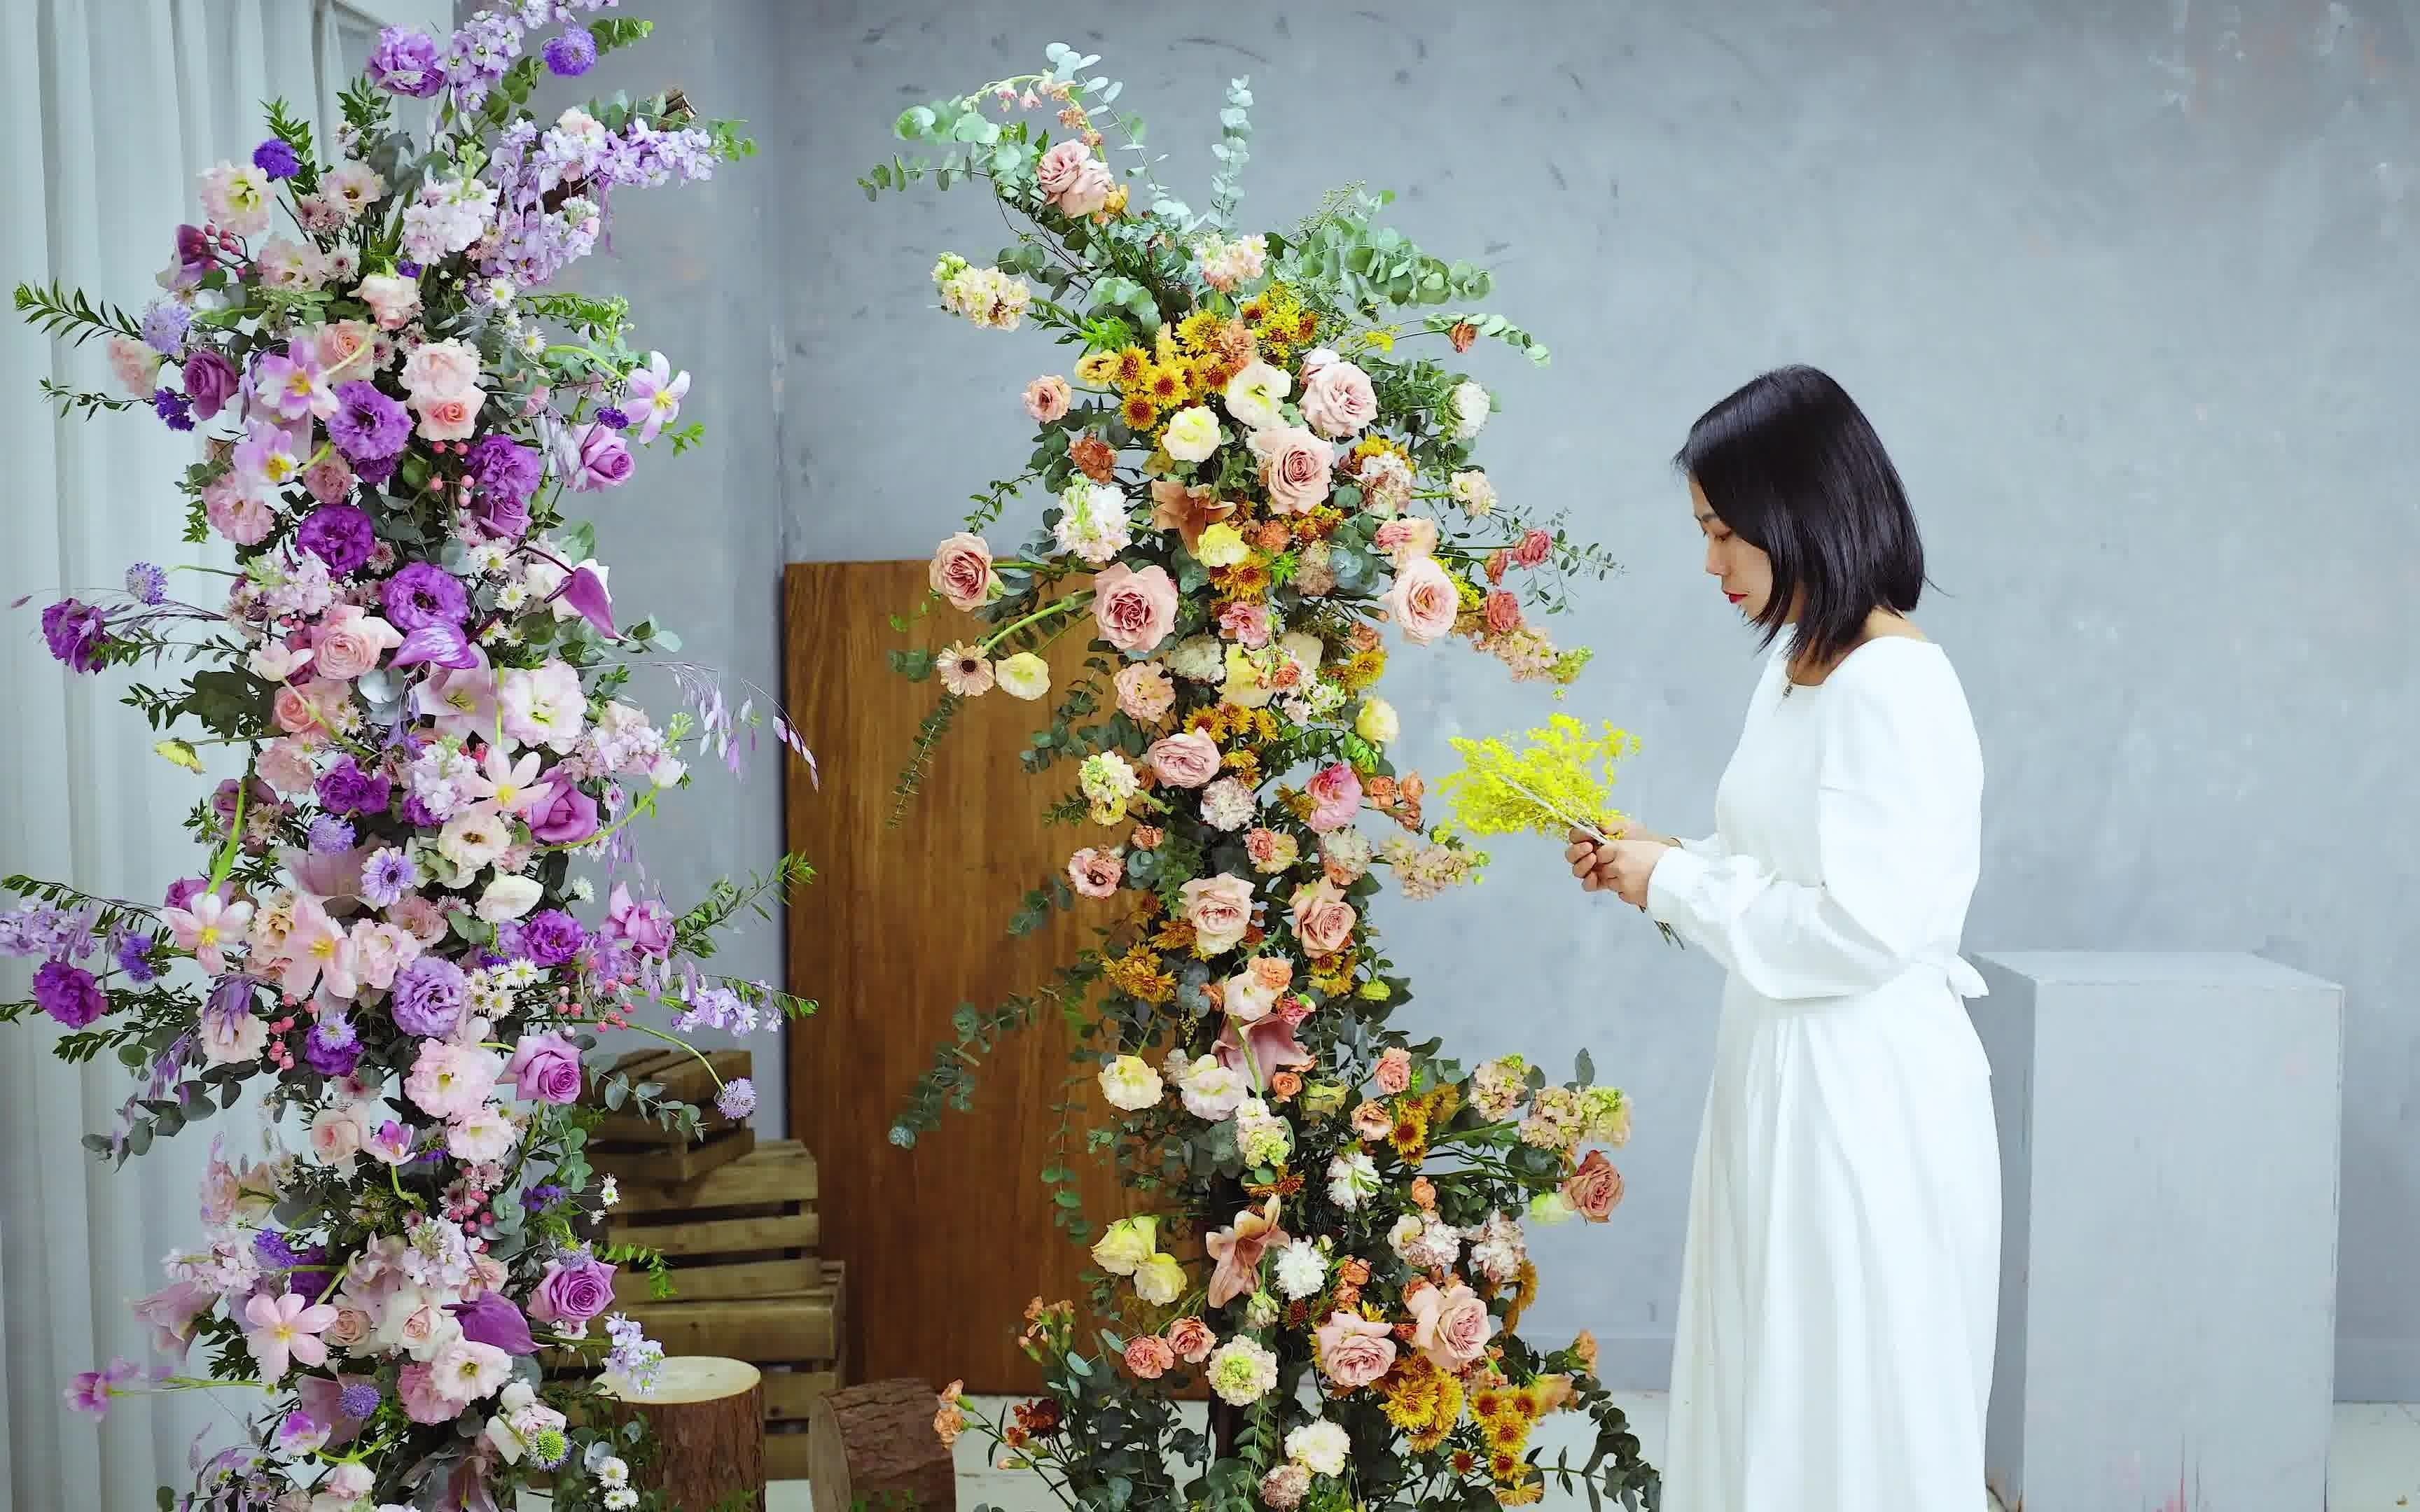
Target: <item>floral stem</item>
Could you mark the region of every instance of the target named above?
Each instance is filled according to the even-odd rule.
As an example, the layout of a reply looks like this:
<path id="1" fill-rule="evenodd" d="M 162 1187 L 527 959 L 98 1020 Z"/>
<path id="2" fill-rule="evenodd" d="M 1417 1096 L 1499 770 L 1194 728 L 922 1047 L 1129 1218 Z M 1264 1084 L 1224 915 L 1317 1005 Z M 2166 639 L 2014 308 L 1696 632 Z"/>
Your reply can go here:
<path id="1" fill-rule="evenodd" d="M 988 656 L 994 647 L 1020 629 L 1045 620 L 1090 605 L 1093 595 L 1088 592 L 1060 599 L 1011 624 L 981 641 L 977 648 L 979 654 Z"/>
<path id="2" fill-rule="evenodd" d="M 662 1041 L 689 1054 L 706 1069 L 720 1092 L 726 1086 L 708 1058 L 693 1045 L 674 1036 L 666 1034 L 643 1024 L 632 1022 L 627 1026 Z"/>

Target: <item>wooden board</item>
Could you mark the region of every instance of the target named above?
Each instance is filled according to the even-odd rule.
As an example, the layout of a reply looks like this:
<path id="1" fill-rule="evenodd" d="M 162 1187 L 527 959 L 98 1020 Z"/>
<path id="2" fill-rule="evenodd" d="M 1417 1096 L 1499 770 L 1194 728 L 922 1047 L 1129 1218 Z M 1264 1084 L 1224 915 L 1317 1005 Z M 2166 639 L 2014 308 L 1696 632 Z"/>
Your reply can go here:
<path id="1" fill-rule="evenodd" d="M 820 788 L 795 756 L 786 759 L 786 841 L 817 869 L 817 880 L 788 911 L 788 988 L 823 1005 L 788 1037 L 791 1134 L 815 1151 L 821 1182 L 822 1252 L 848 1263 L 847 1377 L 963 1380 L 970 1392 L 1027 1394 L 1040 1389 L 1040 1370 L 1015 1347 L 1028 1301 L 1080 1298 L 1086 1253 L 1052 1225 L 1041 1170 L 1053 1163 L 1051 1105 L 1066 1097 L 1068 1036 L 1053 1014 L 982 1067 L 976 1105 L 908 1151 L 888 1142 L 892 1120 L 963 1002 L 987 1009 L 1035 987 L 1094 940 L 1094 907 L 1057 916 L 1039 933 L 1012 941 L 1005 927 L 1024 895 L 1102 831 L 1045 825 L 1041 810 L 1075 782 L 1072 766 L 1032 779 L 1016 761 L 1048 709 L 995 692 L 965 705 L 898 828 L 886 828 L 892 787 L 940 687 L 906 682 L 886 662 L 892 648 L 939 647 L 971 632 L 973 623 L 943 607 L 894 634 L 888 616 L 912 611 L 926 586 L 923 562 L 791 564 L 785 577 L 785 704 L 821 765 Z M 1083 1156 L 1080 1128 L 1068 1164 L 1082 1174 L 1085 1209 L 1098 1222 L 1125 1212 L 1126 1196 L 1109 1167 Z M 1081 670 L 1082 635 L 1061 640 L 1050 657 L 1060 686 Z"/>
<path id="2" fill-rule="evenodd" d="M 599 1138 L 589 1143 L 586 1153 L 594 1168 L 625 1183 L 678 1184 L 693 1181 L 752 1152 L 757 1143 L 753 1128 L 743 1125 L 706 1131 L 703 1141 L 690 1144 L 673 1134 L 658 1140 L 613 1142 Z"/>

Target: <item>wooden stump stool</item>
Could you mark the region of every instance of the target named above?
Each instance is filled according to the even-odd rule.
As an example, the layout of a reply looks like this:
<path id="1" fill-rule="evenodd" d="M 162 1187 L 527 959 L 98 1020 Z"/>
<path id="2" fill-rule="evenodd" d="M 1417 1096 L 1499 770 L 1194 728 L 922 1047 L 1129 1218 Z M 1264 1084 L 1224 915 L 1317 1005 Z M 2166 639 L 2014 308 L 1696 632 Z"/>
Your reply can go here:
<path id="1" fill-rule="evenodd" d="M 934 1428 L 939 1399 L 934 1388 L 921 1380 L 890 1380 L 831 1392 L 814 1402 L 809 1409 L 807 1459 L 814 1512 L 955 1512 L 956 1479 L 954 1458 Z"/>
<path id="2" fill-rule="evenodd" d="M 666 1491 L 670 1505 L 693 1512 L 764 1512 L 765 1409 L 762 1375 L 752 1365 L 718 1357 L 680 1356 L 661 1361 L 652 1388 L 643 1392 L 609 1377 L 600 1384 L 618 1404 L 611 1411 L 617 1423 L 643 1416 L 658 1439 L 659 1458 L 633 1474 L 635 1486 Z"/>

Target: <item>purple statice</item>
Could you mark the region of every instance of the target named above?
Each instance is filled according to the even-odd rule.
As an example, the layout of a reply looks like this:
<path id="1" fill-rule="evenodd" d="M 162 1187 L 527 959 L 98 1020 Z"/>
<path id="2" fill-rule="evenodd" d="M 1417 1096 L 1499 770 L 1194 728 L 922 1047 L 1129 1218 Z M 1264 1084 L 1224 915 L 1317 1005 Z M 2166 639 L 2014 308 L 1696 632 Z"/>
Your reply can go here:
<path id="1" fill-rule="evenodd" d="M 573 916 L 562 909 L 548 909 L 534 915 L 523 922 L 519 932 L 519 950 L 522 956 L 535 964 L 550 967 L 565 964 L 576 957 L 586 942 L 586 932 Z"/>
<path id="2" fill-rule="evenodd" d="M 301 160 L 292 147 L 282 139 L 272 137 L 260 143 L 252 153 L 252 162 L 271 179 L 278 180 L 289 179 L 298 176 L 302 169 Z"/>
<path id="3" fill-rule="evenodd" d="M 456 964 L 438 956 L 423 955 L 396 975 L 390 998 L 390 1011 L 397 1026 L 409 1033 L 424 1037 L 441 1037 L 453 1031 L 460 1022 L 467 998 L 466 976 Z"/>
<path id="4" fill-rule="evenodd" d="M 392 906 L 422 880 L 418 869 L 407 851 L 395 847 L 384 847 L 374 852 L 364 864 L 361 896 L 374 906 L 383 908 Z"/>
<path id="5" fill-rule="evenodd" d="M 125 578 L 126 591 L 132 596 L 147 606 L 158 606 L 165 598 L 166 578 L 163 568 L 148 563 L 137 562 L 128 568 Z"/>
<path id="6" fill-rule="evenodd" d="M 525 1211 L 535 1213 L 542 1211 L 563 1199 L 566 1195 L 565 1188 L 550 1183 L 543 1183 L 528 1188 L 523 1194 L 521 1201 Z"/>
<path id="7" fill-rule="evenodd" d="M 33 1000 L 48 1015 L 70 1029 L 81 1029 L 107 1011 L 107 998 L 89 971 L 55 959 L 43 964 L 36 973 L 32 984 Z"/>
<path id="8" fill-rule="evenodd" d="M 120 967 L 138 985 L 147 984 L 157 979 L 160 971 L 151 959 L 156 938 L 148 933 L 136 932 L 128 933 L 118 940 L 114 954 Z"/>
<path id="9" fill-rule="evenodd" d="M 738 1120 L 748 1118 L 757 1106 L 758 1096 L 751 1079 L 742 1077 L 733 1079 L 722 1087 L 716 1098 L 717 1108 L 729 1119 Z"/>
<path id="10" fill-rule="evenodd" d="M 355 464 L 394 457 L 403 450 L 409 438 L 411 420 L 402 405 L 365 379 L 353 379 L 338 384 L 335 393 L 340 405 L 327 422 L 328 435 L 341 452 Z"/>
<path id="11" fill-rule="evenodd" d="M 630 423 L 626 411 L 614 407 L 603 407 L 597 410 L 595 417 L 596 423 L 614 431 L 620 431 L 628 428 Z"/>
<path id="12" fill-rule="evenodd" d="M 356 832 L 353 824 L 331 814 L 322 814 L 313 820 L 308 830 L 308 850 L 317 855 L 335 855 L 348 850 L 353 845 Z"/>
<path id="13" fill-rule="evenodd" d="M 350 504 L 323 505 L 303 519 L 297 532 L 297 545 L 325 563 L 331 575 L 348 575 L 368 562 L 376 543 L 373 521 L 367 513 Z"/>
<path id="14" fill-rule="evenodd" d="M 387 621 L 405 635 L 434 624 L 462 625 L 468 614 L 468 602 L 460 582 L 434 563 L 417 561 L 402 568 L 381 587 L 381 605 Z"/>
<path id="15" fill-rule="evenodd" d="M 365 69 L 374 85 L 394 94 L 422 99 L 433 98 L 442 90 L 446 82 L 437 41 L 426 32 L 414 28 L 388 27 L 382 29 L 376 48 Z"/>
<path id="16" fill-rule="evenodd" d="M 376 1383 L 366 1381 L 355 1381 L 344 1384 L 339 1396 L 340 1410 L 346 1417 L 365 1420 L 376 1414 L 383 1398 Z"/>
<path id="17" fill-rule="evenodd" d="M 49 650 L 55 658 L 77 672 L 90 672 L 99 667 L 109 641 L 105 616 L 100 609 L 70 597 L 46 608 L 41 618 L 41 626 Z"/>
<path id="18" fill-rule="evenodd" d="M 350 755 L 343 757 L 319 777 L 317 789 L 322 807 L 334 814 L 385 813 L 392 796 L 392 780 L 381 771 L 364 771 Z"/>
<path id="19" fill-rule="evenodd" d="M 184 348 L 192 319 L 191 309 L 172 298 L 154 301 L 147 309 L 142 323 L 143 340 L 154 350 L 170 359 L 176 358 Z"/>
<path id="20" fill-rule="evenodd" d="M 364 1049 L 359 1034 L 348 1019 L 340 1014 L 330 1014 L 316 1023 L 305 1038 L 305 1058 L 315 1071 L 327 1077 L 342 1077 L 351 1074 L 359 1064 Z"/>
<path id="21" fill-rule="evenodd" d="M 151 401 L 154 411 L 170 429 L 182 432 L 191 431 L 195 427 L 191 403 L 183 394 L 163 386 L 155 390 Z"/>
<path id="22" fill-rule="evenodd" d="M 583 28 L 567 31 L 549 41 L 543 50 L 544 58 L 551 71 L 558 77 L 577 77 L 588 71 L 596 62 L 597 51 L 594 37 Z"/>

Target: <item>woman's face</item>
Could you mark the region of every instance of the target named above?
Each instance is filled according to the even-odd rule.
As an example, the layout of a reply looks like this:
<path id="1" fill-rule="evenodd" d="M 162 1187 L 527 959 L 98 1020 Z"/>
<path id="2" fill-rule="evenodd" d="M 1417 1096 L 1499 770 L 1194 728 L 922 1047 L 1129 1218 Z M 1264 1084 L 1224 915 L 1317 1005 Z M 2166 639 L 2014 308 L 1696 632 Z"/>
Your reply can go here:
<path id="1" fill-rule="evenodd" d="M 1695 477 L 1688 482 L 1693 511 L 1707 543 L 1705 571 L 1716 579 L 1729 600 L 1745 617 L 1753 621 L 1764 612 L 1774 588 L 1772 563 L 1767 553 L 1735 534 L 1715 514 Z"/>

